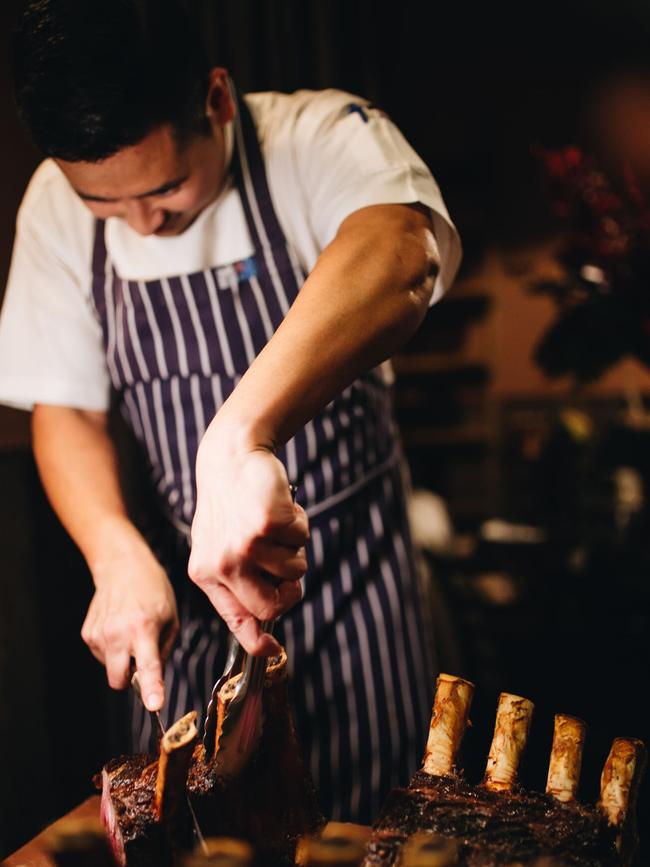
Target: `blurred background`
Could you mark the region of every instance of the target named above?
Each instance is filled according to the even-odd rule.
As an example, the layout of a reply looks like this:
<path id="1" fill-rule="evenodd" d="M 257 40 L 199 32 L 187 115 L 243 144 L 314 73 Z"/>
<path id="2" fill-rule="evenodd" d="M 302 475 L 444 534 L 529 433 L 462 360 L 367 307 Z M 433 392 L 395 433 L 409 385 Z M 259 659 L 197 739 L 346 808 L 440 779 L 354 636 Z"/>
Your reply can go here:
<path id="1" fill-rule="evenodd" d="M 535 4 L 401 3 L 387 6 L 364 0 L 194 0 L 217 63 L 228 67 L 241 90 L 339 87 L 370 98 L 391 115 L 434 172 L 464 242 L 465 261 L 455 288 L 430 312 L 421 330 L 395 361 L 397 406 L 414 481 L 413 518 L 430 584 L 430 609 L 441 668 L 477 683 L 472 729 L 465 739 L 464 762 L 469 777 L 479 779 L 489 745 L 497 696 L 504 689 L 533 699 L 537 710 L 522 779 L 533 788 L 544 788 L 554 712 L 578 715 L 589 723 L 581 798 L 596 800 L 600 771 L 614 736 L 650 737 L 650 715 L 644 696 L 650 653 L 650 409 L 650 257 L 650 7 L 642 2 L 577 2 Z M 91 775 L 124 746 L 120 699 L 106 690 L 102 671 L 78 637 L 92 587 L 82 562 L 45 502 L 29 450 L 28 415 L 0 408 L 0 551 L 0 857 L 92 792 Z M 0 3 L 0 288 L 9 266 L 15 215 L 28 178 L 39 160 L 19 124 L 12 101 L 7 38 L 20 4 L 15 0 Z M 647 781 L 641 797 L 641 830 L 650 818 Z"/>

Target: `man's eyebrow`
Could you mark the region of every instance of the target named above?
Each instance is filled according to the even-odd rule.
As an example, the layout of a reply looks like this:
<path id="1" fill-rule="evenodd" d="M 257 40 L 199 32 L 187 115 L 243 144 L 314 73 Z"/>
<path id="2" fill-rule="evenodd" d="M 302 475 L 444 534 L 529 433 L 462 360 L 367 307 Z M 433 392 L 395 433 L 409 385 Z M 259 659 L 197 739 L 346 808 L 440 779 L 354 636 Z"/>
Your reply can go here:
<path id="1" fill-rule="evenodd" d="M 156 195 L 161 195 L 179 186 L 187 180 L 190 175 L 185 175 L 170 181 L 152 190 L 146 191 L 131 198 L 140 199 Z M 82 200 L 108 203 L 118 201 L 118 198 L 106 197 L 98 196 L 85 193 L 79 190 L 75 190 Z"/>

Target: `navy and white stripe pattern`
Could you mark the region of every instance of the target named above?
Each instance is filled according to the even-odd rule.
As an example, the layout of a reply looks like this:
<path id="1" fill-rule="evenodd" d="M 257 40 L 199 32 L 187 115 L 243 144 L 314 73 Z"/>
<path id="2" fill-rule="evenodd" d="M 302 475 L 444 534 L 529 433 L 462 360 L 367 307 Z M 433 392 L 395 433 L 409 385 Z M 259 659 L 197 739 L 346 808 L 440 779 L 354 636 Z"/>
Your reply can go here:
<path id="1" fill-rule="evenodd" d="M 389 389 L 374 370 L 353 383 L 288 443 L 279 455 L 310 517 L 311 534 L 304 601 L 280 621 L 277 638 L 287 647 L 292 672 L 292 696 L 298 730 L 327 815 L 365 822 L 374 817 L 387 790 L 414 770 L 424 745 L 434 674 L 417 607 L 418 593 L 410 548 Z M 97 221 L 93 258 L 93 301 L 102 326 L 108 369 L 125 415 L 147 455 L 155 483 L 177 529 L 187 536 L 195 505 L 194 465 L 197 448 L 207 425 L 284 318 L 305 278 L 275 216 L 253 121 L 243 100 L 239 100 L 235 128 L 234 175 L 255 249 L 254 258 L 227 266 L 148 282 L 123 280 L 111 264 L 104 242 L 104 223 Z M 186 578 L 187 549 L 173 568 L 183 627 L 166 669 L 167 723 L 193 707 L 201 716 L 213 683 L 222 668 L 226 629 L 202 594 Z M 134 708 L 134 747 L 145 750 L 152 730 L 149 716 Z"/>

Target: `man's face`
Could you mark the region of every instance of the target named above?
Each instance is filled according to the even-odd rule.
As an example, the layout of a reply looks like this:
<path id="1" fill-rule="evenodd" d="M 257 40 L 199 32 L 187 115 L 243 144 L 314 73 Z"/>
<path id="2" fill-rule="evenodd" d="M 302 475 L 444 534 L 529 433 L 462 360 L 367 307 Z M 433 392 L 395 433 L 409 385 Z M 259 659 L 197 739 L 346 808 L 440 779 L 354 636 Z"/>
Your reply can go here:
<path id="1" fill-rule="evenodd" d="M 142 235 L 175 236 L 185 231 L 205 207 L 216 198 L 221 189 L 226 170 L 224 132 L 222 125 L 214 123 L 210 135 L 192 137 L 185 146 L 179 147 L 170 125 L 156 128 L 137 144 L 122 149 L 107 159 L 95 163 L 56 161 L 73 188 L 97 218 L 117 217 L 125 220 L 132 229 Z"/>

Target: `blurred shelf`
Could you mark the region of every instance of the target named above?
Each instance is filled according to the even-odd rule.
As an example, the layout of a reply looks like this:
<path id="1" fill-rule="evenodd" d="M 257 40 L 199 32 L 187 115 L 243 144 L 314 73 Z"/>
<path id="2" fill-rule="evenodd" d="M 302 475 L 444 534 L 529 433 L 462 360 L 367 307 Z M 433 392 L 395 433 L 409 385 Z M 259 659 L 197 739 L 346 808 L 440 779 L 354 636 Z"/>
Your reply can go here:
<path id="1" fill-rule="evenodd" d="M 404 441 L 407 447 L 421 447 L 425 446 L 440 447 L 449 447 L 488 444 L 494 436 L 487 425 L 481 424 L 479 425 L 462 425 L 446 427 L 412 427 L 403 429 L 402 433 Z"/>
<path id="2" fill-rule="evenodd" d="M 467 328 L 484 317 L 489 309 L 490 299 L 488 295 L 476 293 L 458 294 L 455 291 L 430 308 L 418 330 L 402 350 L 401 356 L 426 352 L 441 353 L 459 352 L 464 342 Z"/>
<path id="3" fill-rule="evenodd" d="M 393 360 L 393 366 L 397 375 L 449 373 L 454 374 L 461 374 L 465 372 L 473 372 L 480 368 L 487 373 L 486 367 L 479 362 L 469 362 L 462 352 L 446 353 L 423 352 L 404 355 L 395 356 Z"/>

